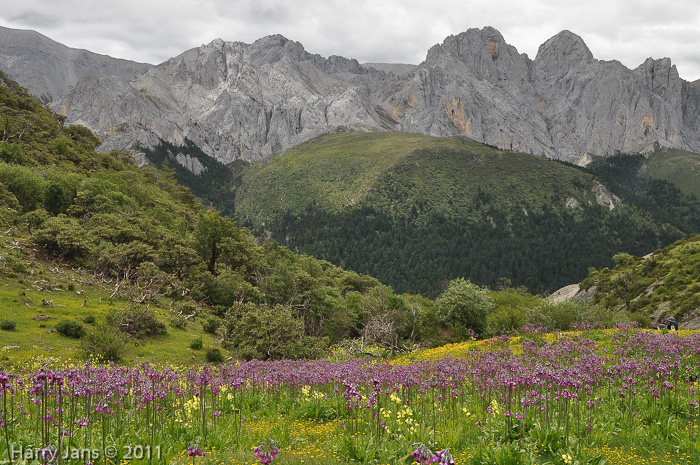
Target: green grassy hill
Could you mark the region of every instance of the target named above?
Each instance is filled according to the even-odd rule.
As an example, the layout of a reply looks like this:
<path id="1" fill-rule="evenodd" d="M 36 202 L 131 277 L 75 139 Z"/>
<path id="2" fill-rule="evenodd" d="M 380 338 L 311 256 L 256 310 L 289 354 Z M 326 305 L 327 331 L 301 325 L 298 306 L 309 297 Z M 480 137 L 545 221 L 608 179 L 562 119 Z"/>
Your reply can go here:
<path id="1" fill-rule="evenodd" d="M 360 272 L 375 275 L 401 292 L 418 292 L 434 297 L 448 280 L 462 275 L 478 283 L 494 286 L 505 280 L 541 293 L 585 278 L 587 267 L 611 264 L 610 257 L 619 251 L 644 254 L 684 236 L 672 221 L 654 218 L 627 198 L 616 199 L 592 174 L 579 168 L 527 154 L 502 151 L 463 139 L 391 133 L 342 133 L 324 136 L 300 145 L 244 171 L 235 192 L 236 215 L 258 235 L 267 235 L 290 247 Z"/>
<path id="2" fill-rule="evenodd" d="M 662 179 L 674 185 L 687 195 L 693 195 L 700 199 L 700 154 L 693 153 L 678 149 L 669 149 L 667 150 L 658 150 L 651 154 L 646 160 L 641 170 L 641 175 L 657 179 Z"/>
<path id="3" fill-rule="evenodd" d="M 387 133 L 343 133 L 324 136 L 299 145 L 285 153 L 251 167 L 244 175 L 237 193 L 236 211 L 255 227 L 283 212 L 300 213 L 312 204 L 330 212 L 340 212 L 369 200 L 385 202 L 382 206 L 395 210 L 421 204 L 427 209 L 449 215 L 469 205 L 479 191 L 486 191 L 497 201 L 508 206 L 527 205 L 539 207 L 545 203 L 545 194 L 565 199 L 569 196 L 591 199 L 592 195 L 586 194 L 584 185 L 593 179 L 565 165 L 527 154 L 499 151 L 465 139 L 432 137 L 415 134 L 391 132 Z"/>

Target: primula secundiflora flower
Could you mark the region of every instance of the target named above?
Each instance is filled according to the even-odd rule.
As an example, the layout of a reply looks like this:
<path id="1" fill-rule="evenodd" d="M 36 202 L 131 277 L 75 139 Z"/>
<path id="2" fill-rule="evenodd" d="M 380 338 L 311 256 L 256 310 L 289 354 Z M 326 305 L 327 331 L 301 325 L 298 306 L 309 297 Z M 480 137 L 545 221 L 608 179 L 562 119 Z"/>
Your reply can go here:
<path id="1" fill-rule="evenodd" d="M 277 445 L 277 442 L 272 439 L 268 438 L 267 441 L 263 441 L 260 446 L 254 447 L 254 453 L 255 457 L 259 458 L 260 464 L 268 464 L 275 460 L 280 452 L 280 450 Z"/>

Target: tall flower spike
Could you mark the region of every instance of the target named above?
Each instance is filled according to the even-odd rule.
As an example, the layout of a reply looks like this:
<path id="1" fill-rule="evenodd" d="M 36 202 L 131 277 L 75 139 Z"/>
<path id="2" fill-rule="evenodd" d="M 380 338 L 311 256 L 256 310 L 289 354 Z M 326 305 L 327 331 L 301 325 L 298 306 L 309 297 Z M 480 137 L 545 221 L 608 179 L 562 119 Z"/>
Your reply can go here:
<path id="1" fill-rule="evenodd" d="M 448 448 L 445 449 L 437 452 L 437 456 L 439 459 L 439 464 L 444 465 L 455 465 L 454 457 L 453 456 Z"/>
<path id="2" fill-rule="evenodd" d="M 276 441 L 270 438 L 264 441 L 258 446 L 254 448 L 254 453 L 255 457 L 259 458 L 259 462 L 262 464 L 268 464 L 275 460 L 280 452 Z"/>
<path id="3" fill-rule="evenodd" d="M 431 463 L 437 462 L 438 458 L 429 448 L 422 443 L 412 443 L 412 446 L 418 446 L 411 454 L 414 460 L 419 463 L 424 465 L 428 465 Z"/>

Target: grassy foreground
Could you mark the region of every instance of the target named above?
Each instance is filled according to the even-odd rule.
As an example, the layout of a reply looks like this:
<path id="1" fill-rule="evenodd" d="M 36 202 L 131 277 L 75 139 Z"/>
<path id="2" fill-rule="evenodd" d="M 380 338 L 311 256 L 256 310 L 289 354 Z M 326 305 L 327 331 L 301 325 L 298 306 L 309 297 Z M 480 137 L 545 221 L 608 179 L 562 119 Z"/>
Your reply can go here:
<path id="1" fill-rule="evenodd" d="M 252 464 L 258 461 L 252 449 L 271 437 L 281 450 L 275 463 L 286 464 L 368 463 L 387 464 L 409 463 L 417 442 L 434 452 L 448 450 L 457 464 L 636 464 L 700 462 L 698 376 L 700 372 L 700 332 L 665 333 L 623 328 L 554 334 L 528 333 L 518 337 L 466 342 L 404 356 L 391 362 L 371 360 L 253 362 L 195 367 L 149 364 L 126 367 L 90 365 L 36 357 L 2 376 L 0 460 L 8 460 L 8 448 L 28 454 L 43 449 L 64 451 L 68 458 L 56 463 L 106 463 L 135 463 Z M 20 460 L 16 454 L 12 463 L 41 463 Z M 206 455 L 187 455 L 188 448 Z"/>

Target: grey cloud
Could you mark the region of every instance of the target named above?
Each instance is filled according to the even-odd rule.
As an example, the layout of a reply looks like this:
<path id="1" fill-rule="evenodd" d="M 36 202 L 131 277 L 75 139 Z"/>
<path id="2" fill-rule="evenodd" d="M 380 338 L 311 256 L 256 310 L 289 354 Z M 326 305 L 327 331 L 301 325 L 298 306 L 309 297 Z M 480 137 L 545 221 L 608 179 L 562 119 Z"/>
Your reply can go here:
<path id="1" fill-rule="evenodd" d="M 51 15 L 48 15 L 37 12 L 26 12 L 9 18 L 10 22 L 24 24 L 31 28 L 55 28 L 61 23 L 57 18 Z"/>

